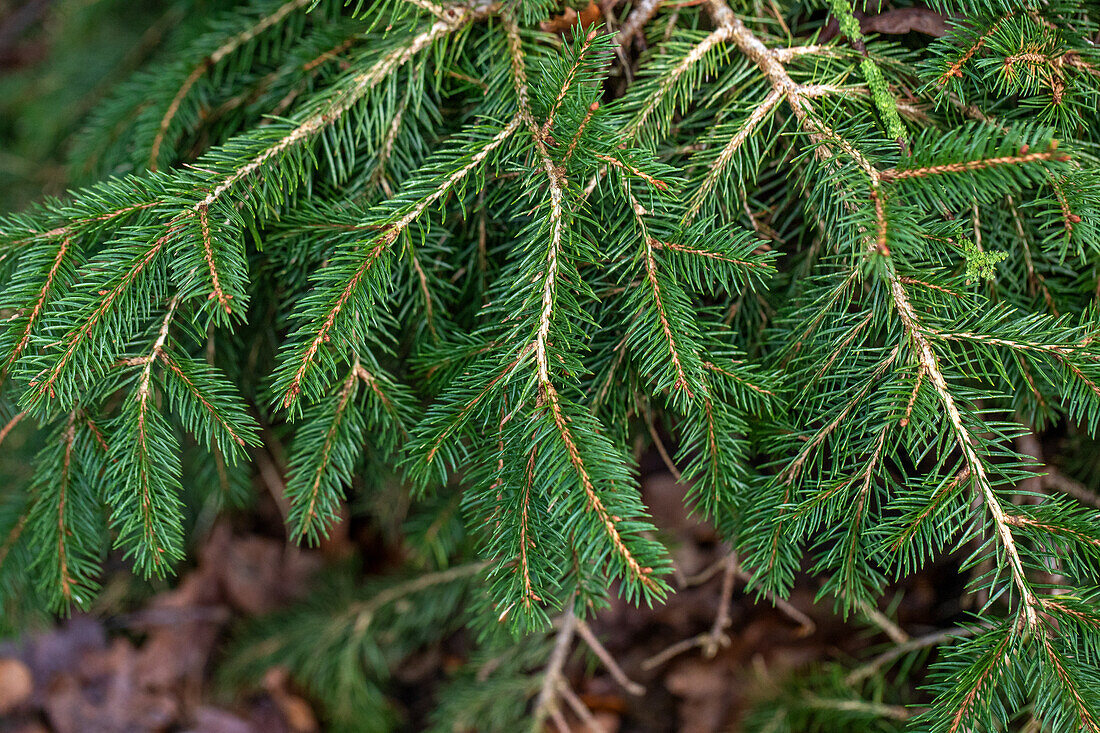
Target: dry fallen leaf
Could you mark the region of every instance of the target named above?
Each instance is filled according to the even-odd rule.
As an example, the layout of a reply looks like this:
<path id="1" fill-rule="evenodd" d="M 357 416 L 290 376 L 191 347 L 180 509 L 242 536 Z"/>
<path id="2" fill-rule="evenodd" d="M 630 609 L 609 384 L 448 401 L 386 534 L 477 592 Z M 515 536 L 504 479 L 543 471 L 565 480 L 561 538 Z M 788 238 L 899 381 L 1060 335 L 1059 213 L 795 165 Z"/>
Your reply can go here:
<path id="1" fill-rule="evenodd" d="M 302 698 L 289 691 L 289 676 L 287 671 L 280 667 L 271 667 L 264 676 L 263 684 L 264 688 L 277 705 L 289 727 L 295 733 L 313 733 L 319 730 L 319 725 L 310 705 Z"/>
<path id="2" fill-rule="evenodd" d="M 0 714 L 10 713 L 29 699 L 33 691 L 33 678 L 29 667 L 20 660 L 12 658 L 2 658 L 0 662 Z"/>
<path id="3" fill-rule="evenodd" d="M 562 34 L 572 30 L 577 24 L 586 29 L 602 19 L 602 13 L 598 5 L 594 2 L 590 2 L 584 9 L 579 12 L 568 6 L 562 14 L 540 23 L 540 29 L 545 32 Z"/>
<path id="4" fill-rule="evenodd" d="M 210 563 L 219 571 L 225 596 L 235 609 L 247 614 L 258 614 L 268 612 L 299 596 L 304 589 L 308 577 L 319 567 L 320 559 L 316 553 L 302 551 L 278 541 L 256 536 L 233 538 L 220 558 Z"/>
<path id="5" fill-rule="evenodd" d="M 168 729 L 179 717 L 179 705 L 169 693 L 146 690 L 136 672 L 138 653 L 127 639 L 116 638 L 108 649 L 85 653 L 74 671 L 61 673 L 50 683 L 44 708 L 51 726 L 58 733 L 85 733 L 89 731 L 156 731 Z"/>
<path id="6" fill-rule="evenodd" d="M 197 709 L 193 714 L 191 727 L 185 729 L 184 733 L 254 733 L 255 729 L 247 721 L 228 711 L 213 707 L 204 706 Z"/>
<path id="7" fill-rule="evenodd" d="M 948 31 L 947 20 L 946 16 L 928 8 L 913 7 L 895 9 L 874 15 L 867 16 L 860 21 L 862 31 L 866 34 L 878 33 L 883 34 L 904 34 L 910 32 L 918 32 L 938 38 L 946 35 Z"/>

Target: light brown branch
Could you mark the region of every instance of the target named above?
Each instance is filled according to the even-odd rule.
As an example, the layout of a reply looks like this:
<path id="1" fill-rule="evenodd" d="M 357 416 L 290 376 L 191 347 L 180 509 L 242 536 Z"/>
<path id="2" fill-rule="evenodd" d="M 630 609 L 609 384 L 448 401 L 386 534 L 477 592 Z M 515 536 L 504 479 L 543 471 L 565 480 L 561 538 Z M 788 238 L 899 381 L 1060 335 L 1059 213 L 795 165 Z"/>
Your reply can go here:
<path id="1" fill-rule="evenodd" d="M 598 639 L 583 619 L 577 619 L 576 626 L 577 633 L 586 644 L 600 660 L 611 675 L 619 685 L 631 695 L 640 696 L 645 695 L 645 687 L 629 679 L 629 678 L 614 658 Z"/>
<path id="2" fill-rule="evenodd" d="M 562 615 L 554 646 L 543 675 L 543 681 L 533 712 L 535 729 L 539 729 L 548 715 L 552 715 L 557 706 L 556 701 L 556 693 L 577 625 L 577 619 L 571 603 L 567 603 L 566 611 Z"/>

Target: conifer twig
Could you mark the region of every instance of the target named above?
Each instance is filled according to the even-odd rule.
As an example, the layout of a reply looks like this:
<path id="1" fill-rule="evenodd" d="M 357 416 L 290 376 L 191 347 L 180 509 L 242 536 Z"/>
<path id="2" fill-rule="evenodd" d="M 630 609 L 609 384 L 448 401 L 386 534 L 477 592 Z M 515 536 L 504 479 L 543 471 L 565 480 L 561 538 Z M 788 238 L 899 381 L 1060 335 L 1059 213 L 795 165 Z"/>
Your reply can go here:
<path id="1" fill-rule="evenodd" d="M 24 513 L 14 525 L 8 533 L 4 541 L 0 546 L 0 569 L 4 568 L 4 563 L 21 536 L 27 522 L 28 514 Z"/>
<path id="2" fill-rule="evenodd" d="M 152 446 L 148 425 L 153 396 L 152 385 L 152 366 L 159 358 L 165 347 L 175 313 L 182 299 L 178 294 L 170 301 L 155 341 L 149 353 L 145 358 L 144 366 L 138 378 L 136 390 L 137 410 L 137 428 L 135 448 L 139 455 L 139 462 L 145 460 L 155 452 L 156 448 Z M 167 550 L 167 542 L 159 535 L 154 523 L 153 490 L 152 480 L 148 471 L 142 466 L 138 473 L 140 496 L 139 502 L 142 528 L 142 542 L 149 544 L 153 551 L 150 556 L 153 568 L 159 570 L 164 562 L 160 556 Z"/>
<path id="3" fill-rule="evenodd" d="M 43 378 L 37 378 L 31 382 L 38 397 L 54 396 L 54 385 L 79 347 L 83 345 L 97 325 L 104 319 L 114 304 L 159 256 L 168 243 L 184 225 L 184 217 L 178 217 L 165 228 L 164 234 L 155 240 L 140 258 L 135 261 L 113 288 L 106 292 L 99 304 L 83 322 L 69 333 L 65 339 L 65 348 Z"/>
<path id="4" fill-rule="evenodd" d="M 662 298 L 657 272 L 656 261 L 653 254 L 653 238 L 648 235 L 644 221 L 635 208 L 635 215 L 642 230 L 642 234 L 645 244 L 645 255 L 644 259 L 646 274 L 665 340 L 667 344 L 672 364 L 678 376 L 672 388 L 683 390 L 689 399 L 694 399 L 694 393 L 689 384 L 681 357 Z"/>
<path id="5" fill-rule="evenodd" d="M 57 543 L 58 573 L 61 597 L 66 603 L 71 602 L 75 581 L 69 571 L 69 553 L 66 548 L 71 530 L 65 523 L 65 509 L 71 481 L 72 461 L 75 438 L 75 429 L 76 411 L 70 414 L 68 422 L 62 435 L 63 451 L 61 470 L 58 478 L 57 525 Z"/>
<path id="6" fill-rule="evenodd" d="M 530 536 L 530 514 L 529 510 L 531 494 L 534 484 L 535 464 L 538 452 L 537 444 L 533 444 L 527 462 L 521 507 L 519 544 L 520 548 L 519 568 L 523 578 L 524 594 L 522 601 L 526 607 L 530 607 L 531 603 L 541 600 L 534 592 L 528 553 L 534 543 Z M 498 465 L 498 470 L 503 468 L 502 458 Z M 506 417 L 502 417 L 502 426 Z"/>
<path id="7" fill-rule="evenodd" d="M 922 367 L 943 405 L 959 446 L 965 456 L 967 465 L 973 475 L 993 521 L 997 537 L 1006 554 L 1013 581 L 1021 596 L 1023 611 L 1029 627 L 1034 627 L 1038 621 L 1037 612 L 1038 600 L 1026 578 L 1022 561 L 1004 511 L 988 477 L 984 463 L 975 450 L 973 437 L 964 424 L 961 415 L 940 368 L 938 360 L 917 321 L 903 285 L 894 277 L 890 283 L 890 291 L 896 305 L 897 311 L 916 350 Z"/>
<path id="8" fill-rule="evenodd" d="M 157 356 L 164 364 L 184 385 L 193 396 L 207 411 L 215 422 L 229 435 L 232 440 L 242 447 L 246 446 L 247 442 L 230 423 L 226 421 L 210 401 L 195 384 L 194 380 L 187 375 L 176 360 L 170 356 L 162 349 Z"/>
<path id="9" fill-rule="evenodd" d="M 471 562 L 442 570 L 422 574 L 387 588 L 366 600 L 351 604 L 346 611 L 347 615 L 359 619 L 368 624 L 378 610 L 405 597 L 439 585 L 456 581 L 478 573 L 488 567 L 487 562 Z"/>
<path id="10" fill-rule="evenodd" d="M 673 478 L 677 483 L 681 482 L 681 472 L 680 472 L 660 437 L 653 420 L 652 410 L 647 407 L 643 413 L 644 420 L 651 437 L 653 444 L 665 465 L 668 469 Z"/>
<path id="11" fill-rule="evenodd" d="M 518 128 L 521 118 L 517 116 L 499 132 L 465 165 L 453 173 L 429 195 L 419 201 L 370 243 L 355 272 L 341 291 L 308 345 L 298 360 L 299 364 L 283 395 L 283 407 L 290 407 L 297 399 L 301 390 L 301 384 L 322 345 L 328 341 L 329 335 L 340 315 L 370 268 L 388 247 L 426 210 L 449 192 L 472 171 L 477 167 Z"/>
<path id="12" fill-rule="evenodd" d="M 729 553 L 725 559 L 722 578 L 722 583 L 719 595 L 719 607 L 711 628 L 702 646 L 704 657 L 713 658 L 721 647 L 727 646 L 730 642 L 725 630 L 731 625 L 730 610 L 735 580 L 739 564 L 735 553 Z"/>
<path id="13" fill-rule="evenodd" d="M 895 660 L 911 652 L 926 648 L 939 646 L 957 638 L 966 638 L 974 635 L 974 630 L 969 627 L 960 627 L 946 630 L 934 632 L 897 643 L 886 651 L 878 655 L 866 663 L 852 670 L 845 678 L 845 684 L 854 685 L 878 673 L 878 671 Z"/>
<path id="14" fill-rule="evenodd" d="M 598 639 L 584 619 L 577 618 L 576 623 L 576 632 L 586 644 L 597 656 L 614 679 L 630 694 L 637 696 L 645 695 L 645 687 L 629 678 L 614 658 Z"/>
<path id="15" fill-rule="evenodd" d="M 646 123 L 650 115 L 654 113 L 658 108 L 662 99 L 669 93 L 683 76 L 712 50 L 730 38 L 731 29 L 722 24 L 718 29 L 712 32 L 698 44 L 661 80 L 659 87 L 634 117 L 624 131 L 625 135 L 628 140 L 634 139 Z"/>
<path id="16" fill-rule="evenodd" d="M 546 267 L 542 277 L 541 311 L 534 345 L 540 388 L 545 392 L 550 387 L 548 345 L 564 226 L 564 179 L 546 147 L 542 130 L 533 117 L 529 104 L 529 92 L 521 41 L 515 20 L 508 14 L 504 14 L 503 20 L 508 36 L 513 82 L 519 109 L 518 118 L 522 120 L 532 136 L 538 156 L 540 166 L 547 176 L 550 194 L 550 241 L 547 248 Z"/>
<path id="17" fill-rule="evenodd" d="M 572 689 L 568 682 L 563 679 L 559 679 L 558 688 L 557 692 L 575 714 L 587 727 L 591 733 L 604 733 L 604 729 L 600 724 L 586 704 L 577 695 Z M 572 730 L 567 727 L 566 730 Z"/>
<path id="18" fill-rule="evenodd" d="M 640 0 L 632 9 L 630 14 L 619 30 L 615 37 L 615 43 L 622 47 L 629 45 L 636 35 L 643 29 L 659 8 L 663 0 Z"/>
<path id="19" fill-rule="evenodd" d="M 533 714 L 536 729 L 543 723 L 548 715 L 553 715 L 556 705 L 556 692 L 562 677 L 562 672 L 572 643 L 578 620 L 570 603 L 562 615 L 551 654 L 543 673 L 543 681 L 536 700 Z"/>
<path id="20" fill-rule="evenodd" d="M 540 167 L 546 175 L 550 193 L 550 237 L 546 250 L 545 268 L 541 275 L 541 307 L 533 346 L 536 362 L 540 401 L 548 407 L 570 461 L 584 490 L 588 507 L 594 511 L 618 554 L 635 580 L 651 591 L 659 587 L 652 577 L 652 568 L 642 567 L 626 543 L 618 527 L 619 519 L 611 515 L 598 493 L 565 417 L 558 392 L 551 379 L 549 370 L 550 358 L 549 354 L 550 332 L 563 244 L 565 180 L 561 171 L 555 164 L 543 139 L 542 130 L 533 117 L 529 104 L 529 88 L 519 31 L 514 18 L 505 12 L 502 21 L 507 34 L 513 85 L 519 109 L 518 114 L 532 136 Z"/>
<path id="21" fill-rule="evenodd" d="M 782 98 L 782 92 L 773 88 L 761 103 L 756 106 L 723 148 L 708 171 L 701 184 L 692 197 L 690 206 L 683 216 L 684 225 L 690 225 L 698 214 L 706 198 L 710 195 L 729 162 L 748 138 Z"/>
<path id="22" fill-rule="evenodd" d="M 299 536 L 307 535 L 317 518 L 316 507 L 322 483 L 333 451 L 336 445 L 336 438 L 341 424 L 350 405 L 350 401 L 355 391 L 355 386 L 360 378 L 358 371 L 359 365 L 357 359 L 340 388 L 332 421 L 327 431 L 319 452 L 320 460 L 309 484 L 308 499 L 298 531 Z"/>
<path id="23" fill-rule="evenodd" d="M 206 196 L 193 206 L 194 211 L 210 206 L 228 191 L 263 168 L 267 163 L 321 132 L 343 116 L 368 92 L 389 75 L 434 42 L 465 25 L 476 17 L 489 13 L 488 7 L 480 5 L 473 9 L 457 7 L 444 18 L 438 20 L 404 46 L 385 54 L 374 66 L 354 77 L 349 89 L 341 93 L 325 108 L 296 125 L 288 134 L 265 149 L 212 186 Z"/>
<path id="24" fill-rule="evenodd" d="M 860 605 L 860 610 L 869 621 L 886 635 L 896 644 L 902 645 L 908 643 L 911 637 L 901 627 L 875 606 L 867 602 L 862 602 Z"/>
<path id="25" fill-rule="evenodd" d="M 1069 156 L 1057 152 L 1057 141 L 1053 141 L 1048 150 L 1037 152 L 1029 152 L 1013 155 L 957 162 L 925 167 L 905 169 L 887 169 L 878 173 L 878 179 L 884 182 L 890 182 L 907 179 L 976 171 L 1005 165 L 1021 165 L 1041 161 L 1051 161 L 1066 162 L 1070 160 Z"/>
<path id="26" fill-rule="evenodd" d="M 263 17 L 252 26 L 233 36 L 207 56 L 193 69 L 178 90 L 161 119 L 149 153 L 148 168 L 153 171 L 157 170 L 160 151 L 170 127 L 182 103 L 193 87 L 205 73 L 240 48 L 283 20 L 287 16 L 309 4 L 313 0 L 290 0 L 272 13 Z"/>
<path id="27" fill-rule="evenodd" d="M 954 62 L 950 66 L 946 71 L 937 78 L 936 82 L 941 86 L 945 85 L 954 78 L 963 76 L 962 69 L 977 52 L 988 42 L 989 38 L 997 32 L 1003 19 L 998 19 L 991 27 L 981 34 L 975 42 Z"/>
<path id="28" fill-rule="evenodd" d="M 2 444 L 4 440 L 8 435 L 27 415 L 27 411 L 22 411 L 17 413 L 6 423 L 0 429 L 0 444 Z"/>
<path id="29" fill-rule="evenodd" d="M 54 282 L 70 248 L 72 236 L 67 234 L 63 236 L 55 258 L 39 291 L 24 328 L 19 341 L 8 357 L 0 371 L 0 380 L 5 375 L 10 367 L 19 357 L 30 342 L 31 336 L 39 318 L 42 314 Z"/>

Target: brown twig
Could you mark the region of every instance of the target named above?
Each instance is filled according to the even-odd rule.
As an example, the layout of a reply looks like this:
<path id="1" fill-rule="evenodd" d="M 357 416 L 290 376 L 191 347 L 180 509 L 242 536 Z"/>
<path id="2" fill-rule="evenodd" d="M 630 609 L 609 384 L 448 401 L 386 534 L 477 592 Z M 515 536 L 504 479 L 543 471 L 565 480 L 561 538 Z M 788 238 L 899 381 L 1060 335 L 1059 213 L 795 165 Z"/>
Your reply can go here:
<path id="1" fill-rule="evenodd" d="M 730 612 L 735 578 L 739 568 L 737 559 L 735 554 L 731 553 L 725 559 L 718 611 L 716 615 L 710 631 L 702 645 L 704 657 L 713 658 L 720 648 L 730 645 L 730 641 L 725 632 L 731 624 Z"/>
<path id="2" fill-rule="evenodd" d="M 598 639 L 583 619 L 576 619 L 576 632 L 586 644 L 597 656 L 614 679 L 630 694 L 637 696 L 645 695 L 645 687 L 629 679 L 618 663 Z"/>
<path id="3" fill-rule="evenodd" d="M 653 444 L 665 465 L 677 483 L 681 482 L 681 472 L 680 472 L 660 437 L 653 420 L 652 410 L 647 407 L 643 412 L 643 417 L 646 425 L 651 437 Z"/>
<path id="4" fill-rule="evenodd" d="M 562 616 L 553 648 L 543 675 L 543 682 L 535 704 L 534 713 L 535 728 L 537 731 L 548 716 L 560 715 L 556 702 L 556 696 L 565 663 L 572 643 L 578 620 L 571 604 L 567 604 L 567 608 Z"/>

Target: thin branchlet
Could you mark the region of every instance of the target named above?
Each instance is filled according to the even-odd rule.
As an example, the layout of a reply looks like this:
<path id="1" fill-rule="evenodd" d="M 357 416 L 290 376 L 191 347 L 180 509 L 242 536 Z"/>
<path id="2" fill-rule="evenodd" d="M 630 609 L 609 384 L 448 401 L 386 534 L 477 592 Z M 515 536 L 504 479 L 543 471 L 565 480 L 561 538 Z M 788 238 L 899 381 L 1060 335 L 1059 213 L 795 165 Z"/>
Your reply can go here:
<path id="1" fill-rule="evenodd" d="M 201 61 L 188 75 L 170 102 L 161 119 L 149 153 L 148 168 L 153 171 L 157 170 L 160 152 L 170 128 L 182 104 L 196 83 L 211 69 L 217 66 L 221 61 L 265 32 L 278 24 L 289 15 L 307 6 L 312 0 L 290 0 L 273 12 L 260 18 L 255 24 L 229 38 Z"/>

